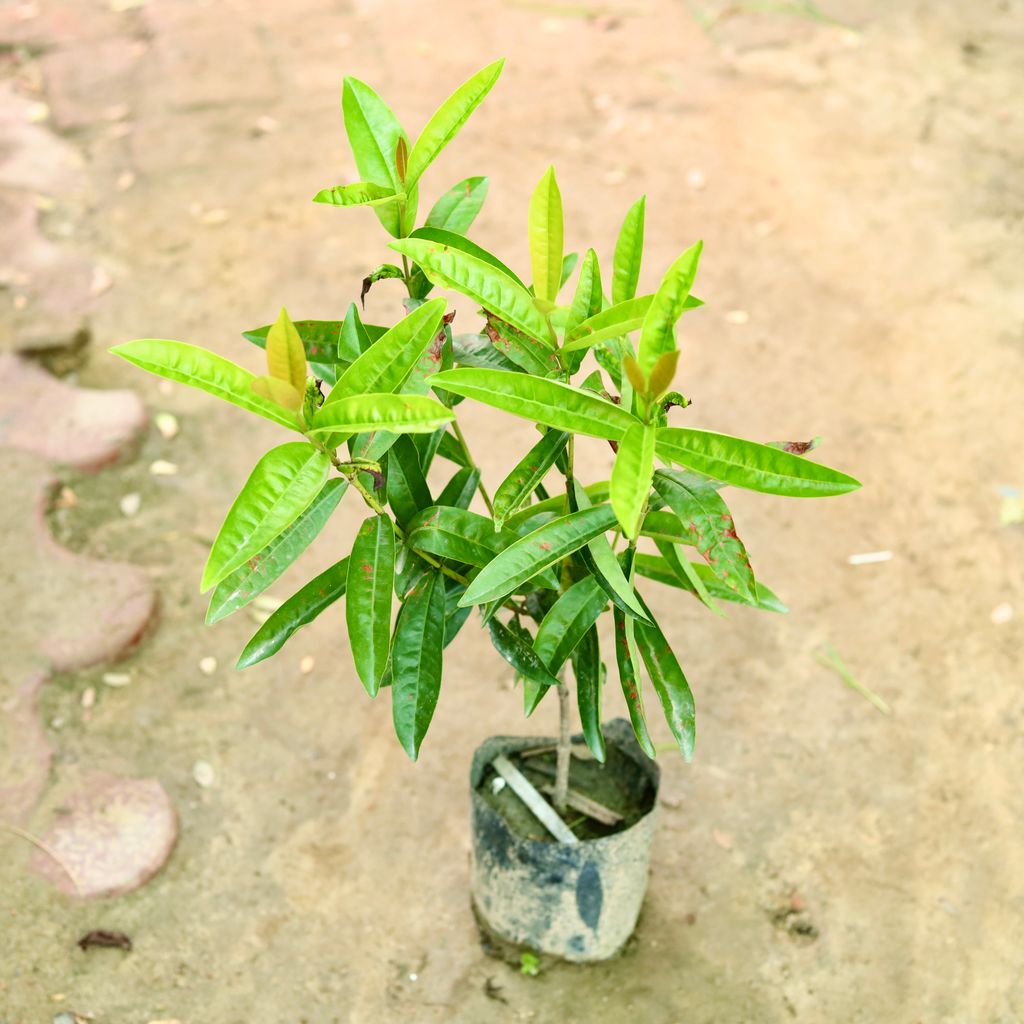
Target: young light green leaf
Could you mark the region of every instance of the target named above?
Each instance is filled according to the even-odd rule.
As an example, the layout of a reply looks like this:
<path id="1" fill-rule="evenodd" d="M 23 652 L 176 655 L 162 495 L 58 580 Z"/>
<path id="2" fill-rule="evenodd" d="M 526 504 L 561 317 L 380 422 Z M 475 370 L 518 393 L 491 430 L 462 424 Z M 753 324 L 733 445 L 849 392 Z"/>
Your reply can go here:
<path id="1" fill-rule="evenodd" d="M 282 307 L 277 320 L 268 333 L 266 345 L 268 372 L 271 377 L 291 385 L 300 396 L 304 392 L 307 373 L 305 350 L 297 330 L 291 320 L 286 309 Z"/>
<path id="2" fill-rule="evenodd" d="M 610 481 L 610 500 L 626 537 L 632 541 L 638 534 L 642 515 L 650 493 L 654 461 L 656 430 L 654 426 L 637 422 L 631 427 L 620 443 Z"/>
<path id="3" fill-rule="evenodd" d="M 251 387 L 256 376 L 241 367 L 207 350 L 185 343 L 161 339 L 140 339 L 111 347 L 110 352 L 156 375 L 203 390 L 233 404 L 294 430 L 299 430 L 297 418 L 293 413 L 272 401 L 258 395 Z"/>
<path id="4" fill-rule="evenodd" d="M 745 547 L 737 535 L 733 518 L 723 499 L 714 487 L 699 485 L 685 479 L 686 475 L 660 469 L 654 476 L 654 485 L 658 493 L 672 510 L 690 530 L 693 545 L 724 584 L 735 592 L 740 601 L 751 604 L 756 603 L 756 582 Z"/>
<path id="5" fill-rule="evenodd" d="M 415 761 L 435 710 L 441 685 L 442 655 L 445 639 L 445 581 L 441 573 L 427 572 L 417 583 L 405 598 L 397 617 L 391 653 L 392 695 L 392 713 L 395 732 L 403 748 L 411 759 Z"/>
<path id="6" fill-rule="evenodd" d="M 651 399 L 661 398 L 670 388 L 678 366 L 679 352 L 675 351 L 664 353 L 655 363 L 649 377 L 648 392 Z M 683 407 L 690 403 L 686 402 Z"/>
<path id="7" fill-rule="evenodd" d="M 461 85 L 440 107 L 431 118 L 416 141 L 410 154 L 406 182 L 407 189 L 415 184 L 426 169 L 452 139 L 490 90 L 499 77 L 504 63 L 503 58 L 482 69 Z"/>
<path id="8" fill-rule="evenodd" d="M 615 518 L 610 506 L 603 505 L 566 515 L 544 525 L 509 546 L 483 568 L 467 589 L 460 603 L 464 606 L 486 603 L 505 596 L 542 571 L 578 549 L 613 525 Z"/>
<path id="9" fill-rule="evenodd" d="M 534 292 L 537 299 L 553 303 L 557 297 L 561 281 L 564 230 L 562 202 L 553 167 L 549 166 L 534 191 L 530 202 L 528 224 Z"/>
<path id="10" fill-rule="evenodd" d="M 686 309 L 702 249 L 702 242 L 697 242 L 679 257 L 668 270 L 658 288 L 643 323 L 638 353 L 638 360 L 645 374 L 649 374 L 660 355 L 676 349 L 675 324 Z"/>
<path id="11" fill-rule="evenodd" d="M 321 190 L 314 196 L 313 202 L 338 206 L 363 206 L 376 207 L 404 202 L 408 195 L 403 191 L 395 191 L 392 187 L 378 185 L 370 182 L 358 182 L 346 185 L 333 187 Z"/>
<path id="12" fill-rule="evenodd" d="M 518 276 L 505 264 L 491 253 L 460 233 L 438 227 L 424 226 L 410 233 L 409 238 L 421 239 L 457 250 L 488 264 L 516 282 L 525 290 L 526 286 Z"/>
<path id="13" fill-rule="evenodd" d="M 647 623 L 639 620 L 634 623 L 637 645 L 660 701 L 671 732 L 685 760 L 692 760 L 695 743 L 695 703 L 688 683 L 677 660 L 662 631 L 651 615 Z"/>
<path id="14" fill-rule="evenodd" d="M 315 539 L 340 501 L 347 487 L 347 482 L 338 477 L 326 482 L 307 509 L 269 544 L 217 585 L 212 594 L 206 617 L 207 625 L 216 622 L 244 606 L 274 583 L 283 573 Z"/>
<path id="15" fill-rule="evenodd" d="M 627 300 L 617 305 L 610 306 L 584 320 L 566 334 L 563 348 L 567 351 L 577 351 L 589 348 L 597 343 L 626 334 L 642 326 L 654 297 L 649 295 Z"/>
<path id="16" fill-rule="evenodd" d="M 640 575 L 657 582 L 696 593 L 694 586 L 688 577 L 682 579 L 666 559 L 654 555 L 638 554 L 636 558 L 636 570 Z M 710 596 L 715 599 L 744 603 L 739 601 L 737 593 L 726 586 L 705 562 L 689 562 L 690 569 L 701 582 Z M 753 607 L 763 610 L 784 614 L 788 612 L 788 608 L 764 582 L 757 581 L 757 597 Z"/>
<path id="17" fill-rule="evenodd" d="M 531 449 L 498 487 L 493 498 L 493 517 L 496 526 L 500 528 L 506 518 L 513 513 L 529 498 L 566 446 L 569 435 L 563 431 L 549 430 Z"/>
<path id="18" fill-rule="evenodd" d="M 276 653 L 299 628 L 311 622 L 325 609 L 344 595 L 347 582 L 349 560 L 347 556 L 333 565 L 308 583 L 281 605 L 260 627 L 243 650 L 235 667 L 240 670 L 259 662 Z"/>
<path id="19" fill-rule="evenodd" d="M 558 685 L 558 680 L 549 670 L 526 639 L 517 632 L 511 629 L 495 617 L 490 619 L 488 626 L 492 644 L 498 652 L 513 668 L 517 673 L 534 684 L 545 688 Z"/>
<path id="20" fill-rule="evenodd" d="M 344 321 L 299 320 L 293 322 L 304 349 L 310 373 L 324 380 L 329 386 L 333 386 L 340 374 L 355 355 L 348 356 L 339 349 L 339 339 L 344 327 Z M 273 325 L 266 325 L 243 333 L 244 338 L 261 348 L 266 348 L 267 338 Z"/>
<path id="21" fill-rule="evenodd" d="M 600 269 L 596 253 L 593 249 L 588 249 L 582 263 L 575 293 L 565 324 L 565 337 L 569 338 L 577 327 L 601 311 L 603 300 L 603 295 Z"/>
<path id="22" fill-rule="evenodd" d="M 204 570 L 201 585 L 202 593 L 218 584 L 269 544 L 311 504 L 327 479 L 331 462 L 324 453 L 303 442 L 292 442 L 273 448 L 261 458 L 231 508 L 213 545 Z"/>
<path id="23" fill-rule="evenodd" d="M 390 243 L 390 247 L 412 259 L 435 285 L 461 292 L 527 335 L 553 346 L 551 330 L 543 315 L 535 308 L 533 296 L 513 278 L 498 269 L 493 264 L 459 248 L 434 242 L 424 238 L 407 238 Z"/>
<path id="24" fill-rule="evenodd" d="M 612 303 L 619 304 L 635 297 L 639 277 L 644 240 L 645 196 L 641 196 L 627 213 L 621 228 L 614 252 L 612 290 Z"/>
<path id="25" fill-rule="evenodd" d="M 646 755 L 652 759 L 656 757 L 656 749 L 649 734 L 643 702 L 642 689 L 642 682 L 639 672 L 640 656 L 636 646 L 634 631 L 634 620 L 615 607 L 613 614 L 617 664 L 621 686 L 634 732 L 640 746 Z"/>
<path id="26" fill-rule="evenodd" d="M 440 197 L 426 218 L 425 226 L 429 228 L 438 228 L 459 234 L 464 234 L 472 224 L 482 206 L 487 194 L 489 183 L 488 177 L 470 177 L 458 183 Z"/>
<path id="27" fill-rule="evenodd" d="M 843 494 L 859 488 L 861 483 L 849 476 L 825 466 L 767 445 L 709 431 L 686 428 L 660 428 L 657 437 L 657 453 L 663 458 L 722 482 L 760 492 L 797 497 L 819 497 Z"/>
<path id="28" fill-rule="evenodd" d="M 254 379 L 251 386 L 254 393 L 261 398 L 274 403 L 293 413 L 297 413 L 303 408 L 304 394 L 287 382 L 271 376 L 261 376 Z"/>
<path id="29" fill-rule="evenodd" d="M 384 430 L 394 433 L 430 433 L 454 419 L 454 414 L 440 403 L 430 398 L 414 395 L 372 394 L 356 394 L 346 396 L 322 406 L 309 433 L 315 435 L 336 434 L 347 435 L 370 431 Z"/>
<path id="30" fill-rule="evenodd" d="M 346 620 L 349 642 L 357 673 L 369 696 L 376 696 L 387 665 L 390 651 L 392 594 L 394 585 L 396 544 L 393 525 L 389 517 L 385 514 L 370 517 L 362 525 L 356 536 L 349 562 L 346 603 Z"/>
<path id="31" fill-rule="evenodd" d="M 585 576 L 562 593 L 545 615 L 538 630 L 533 647 L 551 672 L 557 674 L 590 628 L 594 625 L 608 603 L 608 598 L 598 581 L 592 576 Z"/>
<path id="32" fill-rule="evenodd" d="M 326 398 L 321 414 L 343 398 L 373 393 L 397 392 L 403 385 L 422 355 L 439 333 L 446 302 L 439 298 L 424 303 L 416 308 L 369 346 L 346 370 Z"/>
<path id="33" fill-rule="evenodd" d="M 576 683 L 577 703 L 584 738 L 591 752 L 599 763 L 604 763 L 606 756 L 605 744 L 601 727 L 601 702 L 603 683 L 603 668 L 600 657 L 599 640 L 596 626 L 592 626 L 586 633 L 572 656 Z"/>
<path id="34" fill-rule="evenodd" d="M 458 368 L 434 375 L 431 386 L 471 398 L 510 413 L 556 429 L 602 438 L 621 441 L 630 427 L 639 421 L 624 409 L 591 393 L 557 381 L 535 378 L 525 374 L 470 368 Z"/>

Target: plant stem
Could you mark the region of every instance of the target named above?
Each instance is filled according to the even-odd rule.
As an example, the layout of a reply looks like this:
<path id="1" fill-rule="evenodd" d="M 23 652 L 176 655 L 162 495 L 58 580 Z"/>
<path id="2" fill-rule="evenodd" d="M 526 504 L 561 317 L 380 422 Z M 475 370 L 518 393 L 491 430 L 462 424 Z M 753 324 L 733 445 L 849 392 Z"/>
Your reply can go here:
<path id="1" fill-rule="evenodd" d="M 570 716 L 570 691 L 564 679 L 560 678 L 558 684 L 559 720 L 559 733 L 556 751 L 556 775 L 553 802 L 556 811 L 564 817 L 567 809 L 567 801 L 571 755 Z"/>
<path id="2" fill-rule="evenodd" d="M 465 438 L 457 420 L 453 420 L 452 423 L 454 434 L 462 449 L 464 455 L 470 468 L 479 470 L 479 467 L 473 458 Z M 479 492 L 487 508 L 489 513 L 493 516 L 494 511 L 492 501 L 484 484 L 481 477 L 478 486 Z"/>

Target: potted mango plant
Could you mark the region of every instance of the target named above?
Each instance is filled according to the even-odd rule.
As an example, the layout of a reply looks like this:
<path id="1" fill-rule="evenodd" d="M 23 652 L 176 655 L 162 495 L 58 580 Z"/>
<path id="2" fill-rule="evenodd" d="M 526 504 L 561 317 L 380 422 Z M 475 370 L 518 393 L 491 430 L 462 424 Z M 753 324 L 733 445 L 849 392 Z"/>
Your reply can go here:
<path id="1" fill-rule="evenodd" d="M 811 445 L 762 444 L 690 426 L 687 400 L 675 389 L 678 320 L 702 304 L 692 291 L 702 244 L 691 245 L 664 273 L 654 293 L 637 295 L 645 228 L 645 199 L 628 209 L 605 276 L 594 249 L 565 256 L 562 202 L 553 169 L 545 171 L 529 202 L 530 282 L 466 236 L 487 194 L 488 179 L 470 176 L 443 193 L 419 223 L 419 192 L 426 171 L 488 93 L 501 73 L 501 60 L 473 75 L 443 103 L 414 142 L 374 90 L 354 78 L 345 79 L 342 103 L 346 130 L 362 180 L 322 190 L 316 203 L 372 209 L 389 236 L 393 258 L 367 274 L 361 292 L 390 279 L 404 289 L 406 314 L 390 327 L 364 323 L 354 302 L 342 320 L 291 320 L 287 313 L 244 336 L 265 350 L 267 373 L 259 376 L 209 351 L 176 341 L 145 339 L 117 345 L 113 352 L 148 371 L 207 391 L 280 426 L 287 439 L 261 456 L 223 522 L 201 576 L 211 624 L 238 610 L 271 585 L 312 542 L 344 498 L 364 504 L 367 513 L 348 554 L 284 601 L 258 629 L 237 660 L 243 669 L 277 653 L 292 635 L 342 598 L 354 670 L 370 698 L 388 692 L 397 740 L 415 762 L 440 698 L 445 652 L 474 611 L 498 654 L 516 674 L 527 716 L 552 692 L 558 705 L 559 733 L 550 740 L 493 737 L 479 746 L 470 770 L 473 825 L 472 901 L 482 930 L 497 949 L 592 962 L 613 955 L 631 934 L 645 892 L 659 781 L 644 695 L 652 692 L 684 760 L 695 752 L 695 703 L 688 680 L 642 593 L 654 582 L 684 591 L 713 610 L 724 600 L 776 612 L 786 610 L 772 591 L 756 578 L 722 494 L 729 486 L 791 497 L 835 496 L 858 488 L 857 480 L 805 458 Z M 483 479 L 456 414 L 464 399 L 535 424 L 537 439 L 493 490 Z M 574 456 L 579 437 L 608 444 L 615 454 L 609 480 L 582 480 Z M 480 311 L 478 330 L 453 334 L 453 312 L 435 288 L 458 295 Z M 613 663 L 630 720 L 603 721 L 602 704 L 610 668 Z M 610 614 L 613 652 L 602 653 L 599 622 Z"/>

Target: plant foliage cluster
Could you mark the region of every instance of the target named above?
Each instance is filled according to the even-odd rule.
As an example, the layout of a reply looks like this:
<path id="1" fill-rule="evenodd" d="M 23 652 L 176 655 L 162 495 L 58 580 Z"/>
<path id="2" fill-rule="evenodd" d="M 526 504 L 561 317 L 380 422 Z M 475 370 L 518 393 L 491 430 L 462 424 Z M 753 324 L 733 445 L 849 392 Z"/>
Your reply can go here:
<path id="1" fill-rule="evenodd" d="M 237 663 L 243 669 L 278 652 L 292 634 L 342 597 L 354 666 L 369 696 L 389 687 L 396 735 L 411 758 L 417 757 L 438 701 L 444 652 L 476 607 L 496 649 L 521 679 L 527 715 L 571 666 L 583 733 L 596 758 L 604 759 L 600 706 L 606 675 L 596 623 L 605 611 L 614 616 L 614 660 L 637 740 L 654 757 L 643 698 L 647 678 L 683 756 L 693 756 L 696 705 L 683 670 L 637 586 L 638 577 L 686 591 L 715 611 L 722 600 L 784 612 L 773 591 L 756 579 L 721 492 L 728 486 L 797 497 L 837 495 L 858 487 L 855 479 L 804 458 L 807 446 L 768 445 L 669 422 L 689 402 L 673 388 L 678 359 L 676 324 L 702 302 L 692 294 L 702 243 L 687 248 L 665 272 L 653 294 L 637 295 L 645 228 L 645 198 L 629 208 L 604 276 L 595 249 L 565 255 L 561 197 L 553 169 L 546 170 L 531 198 L 528 221 L 532 284 L 466 236 L 487 195 L 488 179 L 470 176 L 443 193 L 417 228 L 421 177 L 493 87 L 502 69 L 500 60 L 473 75 L 444 102 L 413 142 L 377 93 L 357 79 L 345 79 L 342 104 L 346 131 L 362 181 L 323 190 L 314 199 L 322 204 L 370 207 L 390 236 L 395 258 L 366 276 L 362 295 L 378 280 L 400 279 L 408 293 L 405 317 L 389 328 L 364 323 L 354 302 L 342 321 L 292 321 L 283 309 L 274 324 L 244 334 L 266 352 L 267 373 L 259 377 L 207 350 L 176 341 L 144 339 L 117 346 L 112 351 L 152 373 L 197 387 L 277 424 L 293 437 L 262 455 L 229 511 L 209 554 L 201 589 L 211 592 L 208 623 L 237 611 L 272 584 L 312 542 L 350 488 L 369 511 L 347 554 L 285 601 L 254 634 Z M 485 487 L 454 410 L 465 398 L 535 423 L 538 440 L 491 494 Z M 578 436 L 602 439 L 616 452 L 610 480 L 581 481 L 573 465 Z M 461 294 L 480 307 L 480 332 L 453 336 L 445 299 L 431 296 L 436 287 Z M 449 465 L 446 482 L 434 494 L 427 473 L 440 462 Z M 553 493 L 546 484 L 556 472 L 565 483 Z"/>

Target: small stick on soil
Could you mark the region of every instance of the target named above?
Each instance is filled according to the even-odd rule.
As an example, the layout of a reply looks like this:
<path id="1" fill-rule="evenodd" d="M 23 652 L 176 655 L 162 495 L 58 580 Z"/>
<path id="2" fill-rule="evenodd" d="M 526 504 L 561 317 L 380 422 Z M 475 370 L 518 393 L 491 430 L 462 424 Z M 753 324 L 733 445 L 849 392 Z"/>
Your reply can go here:
<path id="1" fill-rule="evenodd" d="M 492 762 L 495 769 L 540 822 L 559 841 L 568 844 L 575 844 L 580 842 L 539 792 L 504 755 L 498 755 Z"/>
<path id="2" fill-rule="evenodd" d="M 567 795 L 567 806 L 602 824 L 613 827 L 622 821 L 622 816 L 617 812 L 576 791 L 569 789 Z M 540 786 L 540 790 L 545 793 L 553 793 L 554 787 L 551 783 Z"/>

